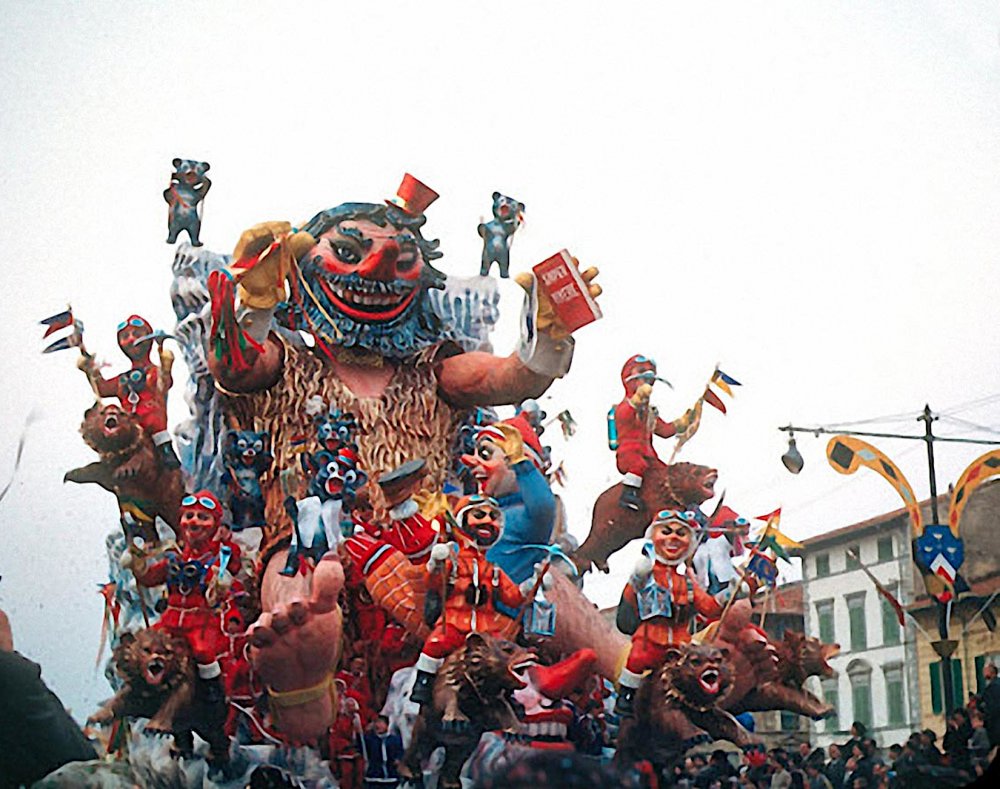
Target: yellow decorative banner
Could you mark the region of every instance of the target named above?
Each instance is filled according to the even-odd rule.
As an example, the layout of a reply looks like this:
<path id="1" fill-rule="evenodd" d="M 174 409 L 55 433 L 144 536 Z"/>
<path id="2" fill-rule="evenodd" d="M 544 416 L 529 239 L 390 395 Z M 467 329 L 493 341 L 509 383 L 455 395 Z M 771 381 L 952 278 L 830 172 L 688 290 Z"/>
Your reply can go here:
<path id="1" fill-rule="evenodd" d="M 914 539 L 923 533 L 923 518 L 911 485 L 896 465 L 877 448 L 856 437 L 843 435 L 832 437 L 827 446 L 827 457 L 830 464 L 839 473 L 847 475 L 854 474 L 862 465 L 876 472 L 892 485 L 902 499 L 911 521 L 911 528 Z"/>

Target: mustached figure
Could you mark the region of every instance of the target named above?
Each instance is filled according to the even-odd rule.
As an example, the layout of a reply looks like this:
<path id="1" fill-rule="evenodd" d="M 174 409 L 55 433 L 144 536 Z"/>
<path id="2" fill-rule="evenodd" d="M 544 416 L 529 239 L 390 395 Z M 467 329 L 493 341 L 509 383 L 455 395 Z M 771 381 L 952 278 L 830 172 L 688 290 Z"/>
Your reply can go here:
<path id="1" fill-rule="evenodd" d="M 280 573 L 288 577 L 304 570 L 304 563 L 307 558 L 316 563 L 329 551 L 335 549 L 342 541 L 344 530 L 353 531 L 353 525 L 350 516 L 357 490 L 367 482 L 367 475 L 357 467 L 357 453 L 351 447 L 342 447 L 336 454 L 323 450 L 314 454 L 302 453 L 302 466 L 309 480 L 306 497 L 297 501 L 292 497 L 285 499 L 285 507 L 294 526 L 286 566 Z"/>
<path id="2" fill-rule="evenodd" d="M 221 481 L 230 488 L 229 506 L 232 517 L 232 531 L 265 526 L 265 504 L 260 482 L 261 476 L 270 468 L 273 458 L 269 450 L 269 434 L 265 432 L 231 431 L 226 435 L 224 450 L 225 470 Z"/>

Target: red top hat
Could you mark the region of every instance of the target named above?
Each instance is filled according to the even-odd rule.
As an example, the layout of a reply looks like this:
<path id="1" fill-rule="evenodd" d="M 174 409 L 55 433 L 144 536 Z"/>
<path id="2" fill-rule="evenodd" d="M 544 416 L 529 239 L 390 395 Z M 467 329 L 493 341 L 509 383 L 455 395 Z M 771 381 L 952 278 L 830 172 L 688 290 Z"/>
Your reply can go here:
<path id="1" fill-rule="evenodd" d="M 532 666 L 528 670 L 534 685 L 544 696 L 552 700 L 562 699 L 581 686 L 589 676 L 596 672 L 597 656 L 593 649 L 587 648 L 577 651 L 564 660 L 551 666 Z"/>
<path id="2" fill-rule="evenodd" d="M 439 194 L 408 173 L 406 173 L 397 191 L 397 195 L 393 198 L 385 201 L 388 205 L 394 206 L 409 214 L 416 216 L 422 215 L 427 208 L 438 198 Z"/>

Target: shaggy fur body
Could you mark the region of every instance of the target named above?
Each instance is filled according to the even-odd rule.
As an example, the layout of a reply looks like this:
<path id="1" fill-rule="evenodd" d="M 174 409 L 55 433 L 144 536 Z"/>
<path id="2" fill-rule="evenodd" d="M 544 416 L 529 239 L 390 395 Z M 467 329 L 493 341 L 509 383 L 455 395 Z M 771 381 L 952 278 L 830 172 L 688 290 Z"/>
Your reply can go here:
<path id="1" fill-rule="evenodd" d="M 67 472 L 63 480 L 78 483 L 94 483 L 115 494 L 122 513 L 132 513 L 137 524 L 136 532 L 149 545 L 158 541 L 154 517 L 159 516 L 176 532 L 180 502 L 185 492 L 180 469 L 164 469 L 152 441 L 136 417 L 113 404 L 93 405 L 86 413 L 80 431 L 86 444 L 100 455 L 100 460 Z"/>
<path id="2" fill-rule="evenodd" d="M 284 374 L 271 388 L 262 391 L 235 396 L 224 396 L 226 407 L 243 430 L 269 431 L 275 462 L 261 480 L 268 526 L 264 541 L 268 546 L 291 534 L 292 525 L 283 505 L 284 496 L 276 470 L 297 467 L 298 459 L 292 439 L 313 431 L 311 419 L 302 406 L 309 398 L 317 395 L 334 408 L 355 414 L 358 426 L 359 465 L 373 478 L 419 456 L 426 460 L 430 487 L 440 487 L 450 463 L 450 449 L 464 412 L 452 407 L 439 396 L 434 366 L 437 347 L 423 351 L 414 360 L 398 366 L 382 397 L 359 398 L 330 371 L 322 358 L 308 349 L 285 344 Z M 385 503 L 377 486 L 372 486 L 373 504 L 381 508 Z"/>

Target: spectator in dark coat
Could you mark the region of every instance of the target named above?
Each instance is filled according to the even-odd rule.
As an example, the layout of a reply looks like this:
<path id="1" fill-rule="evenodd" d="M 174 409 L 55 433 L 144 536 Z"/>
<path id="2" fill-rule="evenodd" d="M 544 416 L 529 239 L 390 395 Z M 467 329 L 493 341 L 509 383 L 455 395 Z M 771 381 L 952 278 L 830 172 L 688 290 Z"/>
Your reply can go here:
<path id="1" fill-rule="evenodd" d="M 370 730 L 364 734 L 363 741 L 364 746 L 363 750 L 367 759 L 367 768 L 365 774 L 365 789 L 393 789 L 398 786 L 399 778 L 397 767 L 404 751 L 400 734 L 388 734 L 389 722 L 387 716 L 379 715 L 374 721 Z"/>
<path id="2" fill-rule="evenodd" d="M 949 766 L 961 769 L 966 769 L 970 766 L 969 759 L 968 742 L 972 735 L 972 729 L 967 713 L 963 707 L 954 711 L 948 722 L 948 727 L 943 739 L 943 747 Z"/>
<path id="3" fill-rule="evenodd" d="M 1000 744 L 1000 681 L 997 668 L 993 663 L 988 663 L 984 668 L 983 675 L 986 683 L 981 696 L 985 726 L 992 746 L 994 747 Z"/>
<path id="4" fill-rule="evenodd" d="M 846 773 L 846 767 L 840 746 L 835 744 L 831 744 L 828 749 L 830 759 L 825 767 L 824 772 L 834 789 L 842 789 Z"/>
<path id="5" fill-rule="evenodd" d="M 971 757 L 977 760 L 985 760 L 991 748 L 991 745 L 988 733 L 985 727 L 985 722 L 983 714 L 979 710 L 975 710 L 971 713 L 970 722 L 972 729 L 968 745 Z"/>
<path id="6" fill-rule="evenodd" d="M 919 733 L 919 739 L 921 754 L 926 763 L 933 766 L 940 766 L 942 761 L 942 755 L 936 744 L 937 735 L 932 729 L 926 729 Z"/>
<path id="7" fill-rule="evenodd" d="M 0 789 L 30 785 L 68 762 L 93 760 L 97 758 L 93 748 L 55 695 L 42 680 L 40 667 L 14 650 L 10 627 L 6 614 L 0 609 Z"/>

